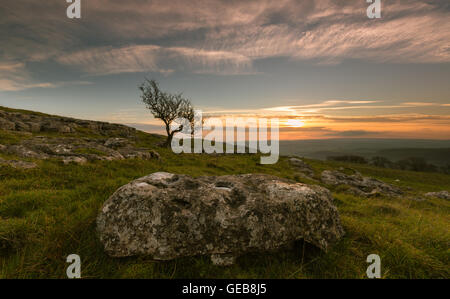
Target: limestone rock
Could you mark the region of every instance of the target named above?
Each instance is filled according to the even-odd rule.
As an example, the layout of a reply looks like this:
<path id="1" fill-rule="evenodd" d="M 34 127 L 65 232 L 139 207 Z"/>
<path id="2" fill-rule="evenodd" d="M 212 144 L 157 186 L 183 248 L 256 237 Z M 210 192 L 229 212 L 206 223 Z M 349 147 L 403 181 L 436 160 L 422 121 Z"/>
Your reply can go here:
<path id="1" fill-rule="evenodd" d="M 442 191 L 438 192 L 430 192 L 425 194 L 425 196 L 430 197 L 434 197 L 442 199 L 450 200 L 450 192 L 446 191 Z"/>
<path id="2" fill-rule="evenodd" d="M 35 133 L 36 133 L 41 131 L 41 124 L 37 122 L 30 122 L 28 123 L 30 130 L 30 132 Z"/>
<path id="3" fill-rule="evenodd" d="M 23 145 L 11 145 L 5 150 L 7 153 L 15 155 L 26 158 L 47 159 L 50 157 L 45 153 L 43 152 L 37 152 Z"/>
<path id="4" fill-rule="evenodd" d="M 12 122 L 6 119 L 0 117 L 0 129 L 5 130 L 15 130 L 15 124 Z"/>
<path id="5" fill-rule="evenodd" d="M 311 177 L 314 176 L 314 172 L 312 168 L 306 163 L 302 160 L 297 158 L 291 158 L 288 160 L 290 164 L 300 172 L 307 176 L 307 177 Z"/>
<path id="6" fill-rule="evenodd" d="M 20 160 L 7 160 L 0 158 L 0 165 L 8 165 L 15 168 L 22 169 L 31 169 L 37 167 L 37 164 L 33 162 L 22 161 Z"/>
<path id="7" fill-rule="evenodd" d="M 87 159 L 85 157 L 73 156 L 67 156 L 69 157 L 64 157 L 63 160 L 62 160 L 64 164 L 68 164 L 72 163 L 79 164 L 83 164 L 87 163 Z"/>
<path id="8" fill-rule="evenodd" d="M 12 112 L 0 110 L 0 129 L 27 132 L 48 132 L 71 133 L 76 132 L 76 128 L 82 128 L 90 130 L 94 133 L 105 135 L 113 135 L 127 137 L 131 135 L 135 132 L 135 129 L 124 125 L 84 120 L 79 120 L 67 117 L 56 116 L 41 114 L 30 114 L 18 112 Z"/>
<path id="9" fill-rule="evenodd" d="M 122 257 L 138 255 L 149 255 L 158 260 L 168 260 L 185 256 L 210 255 L 214 264 L 228 265 L 233 263 L 236 257 L 245 253 L 271 251 L 291 244 L 301 238 L 325 251 L 344 234 L 337 210 L 333 204 L 330 192 L 323 187 L 296 183 L 268 175 L 254 174 L 194 178 L 186 175 L 157 172 L 133 181 L 119 188 L 105 203 L 97 218 L 97 231 L 107 253 L 114 257 Z"/>
<path id="10" fill-rule="evenodd" d="M 161 157 L 159 153 L 154 150 L 150 150 L 149 153 L 151 157 L 151 158 L 159 160 L 161 160 Z"/>
<path id="11" fill-rule="evenodd" d="M 20 144 L 10 145 L 0 145 L 0 151 L 17 156 L 26 158 L 45 159 L 54 158 L 62 160 L 64 164 L 73 163 L 83 164 L 87 161 L 104 160 L 108 161 L 119 160 L 127 158 L 154 159 L 160 159 L 158 153 L 152 150 L 135 148 L 130 142 L 123 148 L 113 149 L 104 145 L 104 139 L 95 139 L 68 137 L 54 137 L 37 136 L 22 140 Z"/>
<path id="12" fill-rule="evenodd" d="M 115 137 L 117 138 L 110 138 L 106 140 L 104 145 L 107 147 L 116 149 L 120 147 L 124 147 L 128 145 L 130 143 L 127 139 L 123 138 Z"/>
<path id="13" fill-rule="evenodd" d="M 75 131 L 69 126 L 67 125 L 63 125 L 58 127 L 58 132 L 63 133 L 71 133 Z"/>
<path id="14" fill-rule="evenodd" d="M 404 193 L 398 187 L 388 184 L 373 178 L 367 177 L 363 177 L 360 173 L 355 171 L 354 174 L 350 175 L 337 171 L 326 170 L 322 172 L 321 177 L 322 182 L 329 185 L 345 185 L 350 186 L 349 192 L 355 195 L 368 197 L 384 195 L 389 196 L 398 196 Z"/>

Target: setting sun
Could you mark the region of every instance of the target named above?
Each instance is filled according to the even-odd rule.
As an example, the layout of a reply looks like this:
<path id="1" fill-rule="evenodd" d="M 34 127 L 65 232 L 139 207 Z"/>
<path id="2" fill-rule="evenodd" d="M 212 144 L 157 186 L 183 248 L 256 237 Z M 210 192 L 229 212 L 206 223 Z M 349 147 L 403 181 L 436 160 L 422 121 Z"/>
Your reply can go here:
<path id="1" fill-rule="evenodd" d="M 304 125 L 304 121 L 303 121 L 299 119 L 288 119 L 286 122 L 286 126 L 291 127 L 303 127 Z"/>

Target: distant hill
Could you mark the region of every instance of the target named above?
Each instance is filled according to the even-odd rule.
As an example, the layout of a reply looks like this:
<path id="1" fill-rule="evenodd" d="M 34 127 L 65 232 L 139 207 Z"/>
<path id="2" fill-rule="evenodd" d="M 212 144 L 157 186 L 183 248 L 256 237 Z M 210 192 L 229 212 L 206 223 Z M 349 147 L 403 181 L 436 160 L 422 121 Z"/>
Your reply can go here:
<path id="1" fill-rule="evenodd" d="M 367 158 L 375 156 L 382 156 L 394 161 L 410 157 L 418 157 L 426 159 L 428 162 L 436 164 L 450 163 L 450 140 L 432 140 L 410 139 L 327 139 L 325 140 L 304 140 L 280 141 L 280 151 L 282 155 L 294 155 L 323 160 L 330 156 L 351 155 L 358 155 Z"/>
<path id="2" fill-rule="evenodd" d="M 389 149 L 379 150 L 377 153 L 378 156 L 382 156 L 387 158 L 393 161 L 397 161 L 409 157 L 414 157 L 423 158 L 429 162 L 437 165 L 444 163 L 450 163 L 450 148 L 397 148 L 395 149 Z"/>

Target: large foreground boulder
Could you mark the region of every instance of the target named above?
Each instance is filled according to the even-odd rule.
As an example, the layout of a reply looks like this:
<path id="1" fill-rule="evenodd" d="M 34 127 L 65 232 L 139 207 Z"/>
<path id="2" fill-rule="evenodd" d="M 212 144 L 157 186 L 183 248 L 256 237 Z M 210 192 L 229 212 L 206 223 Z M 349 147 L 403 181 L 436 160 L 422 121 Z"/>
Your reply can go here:
<path id="1" fill-rule="evenodd" d="M 254 174 L 194 178 L 184 175 L 158 172 L 141 178 L 121 187 L 105 202 L 97 220 L 97 227 L 100 239 L 109 255 L 115 257 L 123 257 L 137 255 L 149 255 L 158 260 L 169 260 L 179 257 L 209 254 L 215 264 L 232 264 L 237 256 L 247 252 L 269 251 L 292 244 L 296 240 L 302 239 L 324 250 L 344 234 L 337 210 L 333 204 L 330 192 L 322 187 L 289 182 L 273 176 Z"/>

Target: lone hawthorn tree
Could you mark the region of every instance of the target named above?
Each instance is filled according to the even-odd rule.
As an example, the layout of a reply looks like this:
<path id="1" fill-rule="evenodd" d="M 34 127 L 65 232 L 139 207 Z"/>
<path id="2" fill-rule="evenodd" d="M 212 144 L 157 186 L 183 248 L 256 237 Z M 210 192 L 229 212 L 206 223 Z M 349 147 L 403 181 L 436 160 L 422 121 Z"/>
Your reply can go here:
<path id="1" fill-rule="evenodd" d="M 171 126 L 178 118 L 183 118 L 188 120 L 192 130 L 194 121 L 194 110 L 190 101 L 182 97 L 182 94 L 173 94 L 161 91 L 156 80 L 147 80 L 138 87 L 142 91 L 141 98 L 155 118 L 161 119 L 164 122 L 167 135 L 167 139 L 164 146 L 170 146 L 172 140 L 175 133 L 183 131 L 185 124 L 178 124 L 177 129 L 172 129 Z"/>

